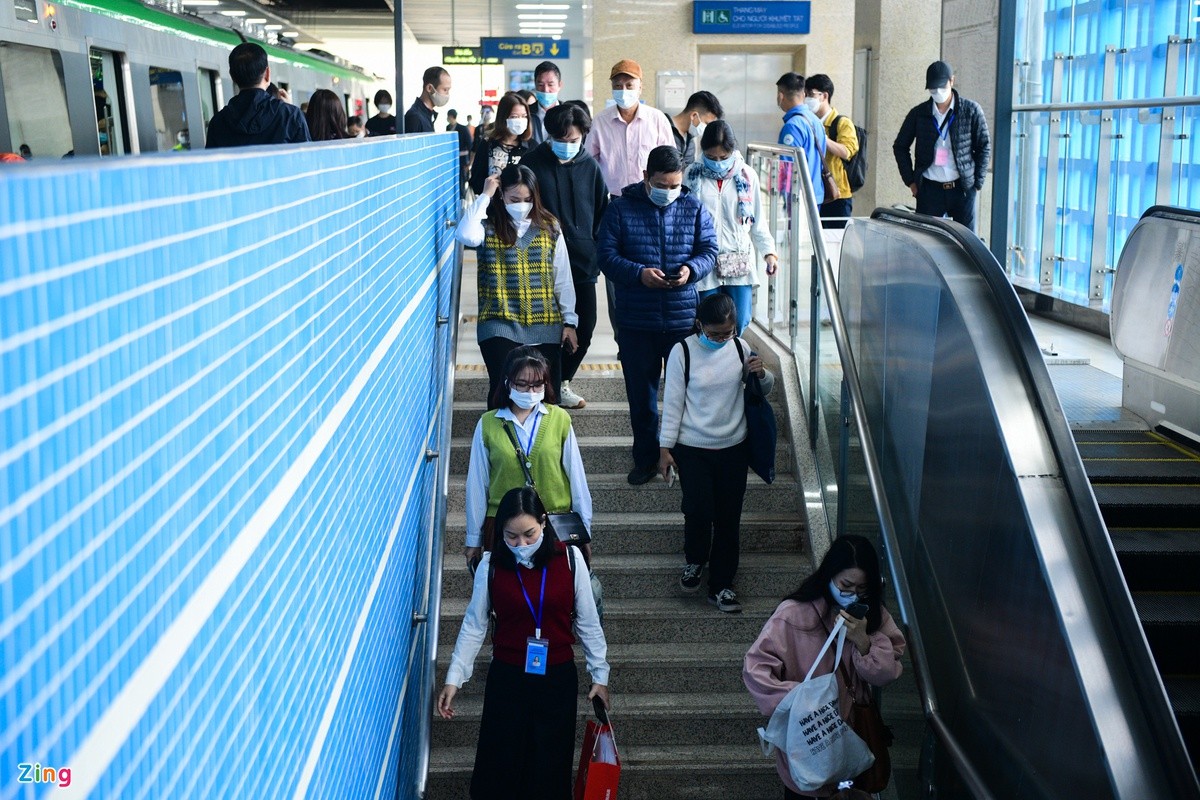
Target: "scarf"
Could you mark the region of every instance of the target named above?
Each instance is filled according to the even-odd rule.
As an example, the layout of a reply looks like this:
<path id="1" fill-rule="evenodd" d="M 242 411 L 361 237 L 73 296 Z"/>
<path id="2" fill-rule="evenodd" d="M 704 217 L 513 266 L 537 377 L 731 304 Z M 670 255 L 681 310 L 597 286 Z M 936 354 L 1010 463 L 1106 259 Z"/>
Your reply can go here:
<path id="1" fill-rule="evenodd" d="M 710 168 L 703 159 L 694 162 L 688 169 L 685 175 L 685 183 L 692 192 L 698 191 L 700 180 L 705 179 L 717 181 L 733 179 L 738 199 L 737 211 L 740 223 L 744 225 L 754 223 L 755 219 L 753 213 L 754 201 L 750 187 L 750 172 L 739 151 L 735 151 L 733 156 L 734 162 L 728 171 L 722 174 Z"/>

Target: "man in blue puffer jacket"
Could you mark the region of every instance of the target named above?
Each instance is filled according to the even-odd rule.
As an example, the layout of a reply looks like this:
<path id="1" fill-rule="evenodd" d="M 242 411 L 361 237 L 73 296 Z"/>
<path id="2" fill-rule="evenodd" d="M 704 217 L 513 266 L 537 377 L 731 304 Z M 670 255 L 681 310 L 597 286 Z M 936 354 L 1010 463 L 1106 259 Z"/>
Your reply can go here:
<path id="1" fill-rule="evenodd" d="M 596 247 L 601 270 L 616 287 L 617 336 L 634 437 L 633 454 L 634 466 L 627 478 L 632 485 L 646 484 L 656 473 L 659 451 L 657 393 L 661 372 L 673 346 L 692 331 L 699 299 L 694 284 L 714 269 L 718 247 L 713 221 L 700 202 L 682 187 L 684 164 L 675 146 L 659 146 L 649 152 L 644 181 L 625 187 L 621 196 L 613 199 L 604 216 Z"/>

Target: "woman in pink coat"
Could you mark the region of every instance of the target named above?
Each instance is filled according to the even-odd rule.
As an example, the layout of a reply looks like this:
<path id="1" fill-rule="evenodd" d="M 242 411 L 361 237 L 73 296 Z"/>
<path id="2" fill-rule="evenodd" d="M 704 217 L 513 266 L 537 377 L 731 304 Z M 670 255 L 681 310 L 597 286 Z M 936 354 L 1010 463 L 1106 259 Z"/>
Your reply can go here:
<path id="1" fill-rule="evenodd" d="M 743 679 L 761 712 L 769 718 L 787 693 L 804 679 L 839 615 L 845 622 L 847 644 L 842 659 L 851 683 L 848 687 L 840 670 L 838 679 L 842 718 L 847 718 L 853 701 L 866 702 L 871 686 L 883 686 L 901 676 L 900 658 L 907 643 L 882 603 L 883 588 L 878 556 L 870 541 L 860 536 L 847 535 L 836 539 L 817 570 L 778 606 L 745 656 Z M 812 797 L 828 798 L 838 791 L 835 784 L 802 795 L 791 781 L 785 753 L 778 751 L 777 770 L 784 784 L 784 800 Z M 829 649 L 814 674 L 823 675 L 835 670 L 834 648 Z M 845 609 L 855 602 L 867 603 L 868 610 L 864 619 L 853 618 Z"/>

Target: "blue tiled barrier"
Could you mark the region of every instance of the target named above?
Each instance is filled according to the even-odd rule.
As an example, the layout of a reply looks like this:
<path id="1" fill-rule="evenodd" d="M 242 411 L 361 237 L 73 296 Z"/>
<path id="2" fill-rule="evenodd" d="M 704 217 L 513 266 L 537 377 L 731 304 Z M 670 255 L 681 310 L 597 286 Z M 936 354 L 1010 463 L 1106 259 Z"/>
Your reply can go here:
<path id="1" fill-rule="evenodd" d="M 448 311 L 456 250 L 446 221 L 457 216 L 457 139 L 435 136 L 10 169 L 0 174 L 0 655 L 0 799 L 54 796 L 145 798 L 389 798 L 414 781 L 417 725 L 430 707 L 418 691 L 424 635 L 410 623 L 425 577 L 436 466 L 423 456 L 439 440 L 448 328 L 435 320 Z M 45 768 L 69 768 L 71 789 L 51 787 Z"/>

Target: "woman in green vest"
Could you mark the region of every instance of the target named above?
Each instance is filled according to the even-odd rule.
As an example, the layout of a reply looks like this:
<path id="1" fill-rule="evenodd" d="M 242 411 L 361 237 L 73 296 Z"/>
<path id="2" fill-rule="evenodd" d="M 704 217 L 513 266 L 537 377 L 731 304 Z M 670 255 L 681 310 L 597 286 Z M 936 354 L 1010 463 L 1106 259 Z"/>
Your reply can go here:
<path id="1" fill-rule="evenodd" d="M 572 353 L 577 346 L 574 284 L 567 249 L 558 221 L 541 205 L 537 179 L 530 168 L 517 164 L 487 178 L 482 192 L 457 226 L 456 238 L 466 246 L 477 248 L 478 317 L 477 336 L 489 377 L 489 398 L 495 397 L 503 376 L 503 364 L 510 351 L 523 345 L 534 346 L 544 355 L 552 370 L 548 382 L 557 399 L 562 348 Z M 489 409 L 500 407 L 489 399 Z"/>
<path id="2" fill-rule="evenodd" d="M 466 559 L 470 567 L 481 557 L 484 545 L 491 547 L 490 535 L 500 501 L 509 490 L 527 485 L 522 462 L 527 463 L 537 491 L 549 513 L 576 511 L 587 529 L 591 530 L 592 502 L 576 437 L 573 431 L 570 414 L 557 405 L 558 398 L 550 382 L 551 366 L 538 348 L 524 346 L 511 350 L 506 359 L 498 394 L 503 394 L 502 406 L 483 415 L 475 428 L 466 482 Z M 591 555 L 586 545 L 583 552 Z"/>

